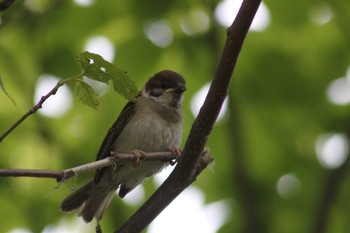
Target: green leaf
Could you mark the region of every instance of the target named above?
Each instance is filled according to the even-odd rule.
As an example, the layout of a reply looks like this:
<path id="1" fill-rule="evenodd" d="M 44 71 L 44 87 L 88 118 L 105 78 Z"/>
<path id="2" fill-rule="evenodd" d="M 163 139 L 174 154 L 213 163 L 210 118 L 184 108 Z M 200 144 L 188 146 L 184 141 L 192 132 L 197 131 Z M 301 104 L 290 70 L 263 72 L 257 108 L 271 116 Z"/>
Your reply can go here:
<path id="1" fill-rule="evenodd" d="M 12 99 L 6 90 L 4 86 L 0 75 L 0 87 L 7 97 L 12 101 L 15 106 L 16 104 L 15 102 L 14 99 Z"/>
<path id="2" fill-rule="evenodd" d="M 81 102 L 95 109 L 97 109 L 99 104 L 97 95 L 91 86 L 87 84 L 87 83 L 80 79 L 77 79 L 76 85 L 75 92 Z"/>
<path id="3" fill-rule="evenodd" d="M 138 93 L 137 88 L 134 82 L 127 73 L 126 71 L 117 67 L 113 64 L 103 59 L 100 55 L 92 53 L 86 51 L 86 52 L 78 54 L 78 59 L 84 72 L 83 75 L 91 79 L 106 83 L 111 81 L 115 90 L 125 98 L 130 101 L 135 101 L 135 98 Z"/>

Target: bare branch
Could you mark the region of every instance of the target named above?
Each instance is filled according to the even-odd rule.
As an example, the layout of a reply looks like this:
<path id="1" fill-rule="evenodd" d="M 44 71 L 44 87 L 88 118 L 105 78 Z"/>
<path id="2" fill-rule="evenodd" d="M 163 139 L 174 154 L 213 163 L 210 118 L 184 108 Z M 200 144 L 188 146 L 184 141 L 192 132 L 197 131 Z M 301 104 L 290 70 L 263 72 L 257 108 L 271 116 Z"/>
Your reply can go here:
<path id="1" fill-rule="evenodd" d="M 34 106 L 27 112 L 18 120 L 4 133 L 0 136 L 0 142 L 7 136 L 19 125 L 28 117 L 33 114 L 42 107 L 43 104 L 50 96 L 55 95 L 60 86 L 61 86 L 66 82 L 64 82 L 61 80 L 56 84 L 54 88 L 53 88 L 44 96 L 42 96 L 38 103 Z"/>
<path id="2" fill-rule="evenodd" d="M 60 180 L 63 176 L 64 178 L 64 171 L 62 170 L 44 170 L 26 169 L 0 169 L 0 177 L 26 177 L 45 178 L 55 178 L 58 180 Z"/>
<path id="3" fill-rule="evenodd" d="M 228 30 L 226 43 L 212 83 L 204 104 L 201 109 L 192 127 L 180 160 L 177 166 L 164 183 L 160 187 L 135 214 L 130 217 L 116 232 L 118 233 L 125 232 L 133 233 L 140 232 L 153 221 L 156 216 L 167 206 L 187 187 L 193 182 L 198 174 L 198 165 L 202 157 L 202 153 L 208 137 L 215 122 L 227 93 L 228 88 L 230 83 L 234 68 L 247 33 L 257 10 L 260 4 L 261 0 L 245 0 L 242 5 L 235 20 Z"/>
<path id="4" fill-rule="evenodd" d="M 61 80 L 45 95 L 41 97 L 37 104 L 35 105 L 18 120 L 5 132 L 0 136 L 0 143 L 16 128 L 27 118 L 31 115 L 38 111 L 41 107 L 42 108 L 43 103 L 51 96 L 56 94 L 59 88 L 65 84 L 66 83 L 72 80 L 77 79 L 83 76 L 83 74 L 81 74 Z"/>
<path id="5" fill-rule="evenodd" d="M 55 178 L 58 182 L 69 179 L 79 174 L 105 167 L 115 165 L 116 163 L 120 163 L 133 162 L 136 157 L 133 153 L 127 154 L 123 154 L 119 153 L 111 152 L 111 156 L 104 159 L 65 170 L 45 170 L 23 169 L 0 169 L 0 177 L 25 177 L 48 178 Z M 168 151 L 164 152 L 154 152 L 148 153 L 140 159 L 143 161 L 153 161 L 157 160 L 162 161 L 168 161 L 173 164 L 177 159 L 173 153 Z"/>

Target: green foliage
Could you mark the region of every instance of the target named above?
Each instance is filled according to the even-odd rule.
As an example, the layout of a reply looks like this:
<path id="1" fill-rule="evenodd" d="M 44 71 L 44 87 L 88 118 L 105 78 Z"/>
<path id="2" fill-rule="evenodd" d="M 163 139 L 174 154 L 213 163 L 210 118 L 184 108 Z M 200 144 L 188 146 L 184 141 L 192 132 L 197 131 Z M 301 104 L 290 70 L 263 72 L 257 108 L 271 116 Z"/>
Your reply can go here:
<path id="1" fill-rule="evenodd" d="M 134 81 L 132 81 L 126 71 L 123 70 L 110 63 L 105 60 L 99 55 L 88 52 L 80 53 L 77 57 L 80 63 L 83 70 L 83 74 L 82 75 L 94 80 L 102 82 L 108 84 L 109 81 L 111 81 L 115 90 L 125 98 L 130 101 L 134 101 L 138 91 Z"/>
<path id="2" fill-rule="evenodd" d="M 98 111 L 93 111 L 79 103 L 72 102 L 72 107 L 63 115 L 54 119 L 44 115 L 39 111 L 23 123 L 0 144 L 0 168 L 57 169 L 67 168 L 93 161 L 104 136 L 113 123 L 126 102 L 112 90 L 116 90 L 129 101 L 137 91 L 135 84 L 140 87 L 155 73 L 163 69 L 172 69 L 186 77 L 187 89 L 183 106 L 184 112 L 184 141 L 187 136 L 194 118 L 190 108 L 192 98 L 198 90 L 211 80 L 221 53 L 226 33 L 225 28 L 217 26 L 213 14 L 218 1 L 159 1 L 155 3 L 140 1 L 93 1 L 92 6 L 81 6 L 71 1 L 57 1 L 17 1 L 12 7 L 1 13 L 0 26 L 0 54 L 1 88 L 5 87 L 16 102 L 16 107 L 4 95 L 0 95 L 0 133 L 4 132 L 16 120 L 32 106 L 37 81 L 42 74 L 54 75 L 62 80 L 67 77 L 69 91 L 73 93 L 75 84 L 79 99 L 95 109 L 100 102 Z M 331 82 L 347 75 L 350 63 L 350 35 L 349 30 L 350 0 L 324 1 L 299 0 L 295 1 L 264 1 L 271 14 L 270 26 L 261 32 L 250 31 L 243 46 L 230 88 L 229 115 L 215 126 L 207 144 L 215 159 L 213 171 L 207 170 L 199 176 L 194 185 L 202 190 L 207 204 L 224 200 L 231 213 L 219 233 L 244 232 L 295 233 L 310 233 L 314 227 L 330 177 L 337 170 L 327 169 L 320 164 L 316 156 L 316 142 L 320 135 L 336 133 L 347 133 L 350 116 L 349 105 L 335 105 L 329 101 L 326 93 Z M 55 181 L 24 178 L 0 178 L 0 219 L 6 219 L 6 224 L 0 224 L 0 232 L 8 232 L 16 228 L 26 228 L 34 232 L 42 232 L 44 228 L 77 220 L 76 214 L 63 214 L 58 209 L 60 202 L 70 191 L 68 187 L 75 187 L 84 182 L 84 177 L 79 177 L 53 192 Z M 348 217 L 350 210 L 348 198 L 350 190 L 350 173 L 345 171 L 343 177 L 333 184 L 334 195 L 328 204 L 325 233 L 343 233 L 350 232 Z M 128 218 L 139 205 L 130 205 L 115 197 L 101 222 L 104 232 L 111 232 Z M 80 66 L 75 62 L 76 54 L 87 49 L 84 44 L 93 36 L 104 36 L 113 44 L 114 62 L 127 71 L 136 83 L 131 82 L 126 72 L 101 59 L 102 50 L 82 53 L 78 55 Z M 167 47 L 158 47 L 144 34 L 150 22 L 155 20 L 165 21 L 172 32 L 172 43 Z M 284 174 L 293 174 L 300 182 L 299 191 L 286 199 L 277 192 L 277 182 Z M 208 17 L 209 28 L 201 33 L 191 34 L 185 33 L 186 21 L 192 13 L 199 11 Z M 98 96 L 85 81 L 84 77 L 109 84 L 114 88 L 107 89 Z M 323 24 L 313 22 L 311 15 L 331 11 L 331 20 Z M 148 182 L 145 189 L 147 198 L 155 188 L 152 182 Z M 247 230 L 248 226 L 262 226 L 257 231 Z M 94 233 L 94 223 L 86 227 Z M 180 226 L 182 221 L 179 213 L 177 222 Z"/>
<path id="3" fill-rule="evenodd" d="M 61 81 L 61 83 L 65 83 L 71 81 L 76 81 L 75 93 L 81 102 L 93 108 L 97 109 L 99 103 L 97 94 L 91 86 L 82 79 L 82 77 L 87 77 L 93 80 L 107 84 L 111 81 L 115 90 L 125 98 L 130 101 L 134 101 L 138 91 L 134 81 L 132 81 L 126 71 L 119 68 L 103 59 L 100 55 L 88 52 L 77 54 L 77 58 L 80 63 L 82 70 L 81 74 Z"/>
<path id="4" fill-rule="evenodd" d="M 75 92 L 78 97 L 82 102 L 83 103 L 93 108 L 97 109 L 99 103 L 97 94 L 95 92 L 92 87 L 85 82 L 79 79 L 76 80 L 76 85 Z"/>

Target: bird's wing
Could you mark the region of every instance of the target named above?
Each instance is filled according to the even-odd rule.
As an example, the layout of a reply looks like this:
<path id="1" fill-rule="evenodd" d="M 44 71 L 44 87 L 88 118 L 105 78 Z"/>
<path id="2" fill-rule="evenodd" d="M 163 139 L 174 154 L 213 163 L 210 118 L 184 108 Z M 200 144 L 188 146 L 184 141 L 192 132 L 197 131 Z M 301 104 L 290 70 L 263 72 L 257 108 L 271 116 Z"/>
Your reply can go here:
<path id="1" fill-rule="evenodd" d="M 96 161 L 99 160 L 103 159 L 110 156 L 110 153 L 112 150 L 115 142 L 127 123 L 134 114 L 135 110 L 135 103 L 131 102 L 128 102 L 125 106 L 121 112 L 119 116 L 113 125 L 108 131 L 108 132 L 103 141 L 100 147 L 96 157 Z M 104 168 L 100 168 L 102 169 L 97 169 L 95 175 L 94 179 L 94 183 L 96 184 L 100 181 L 104 171 Z"/>

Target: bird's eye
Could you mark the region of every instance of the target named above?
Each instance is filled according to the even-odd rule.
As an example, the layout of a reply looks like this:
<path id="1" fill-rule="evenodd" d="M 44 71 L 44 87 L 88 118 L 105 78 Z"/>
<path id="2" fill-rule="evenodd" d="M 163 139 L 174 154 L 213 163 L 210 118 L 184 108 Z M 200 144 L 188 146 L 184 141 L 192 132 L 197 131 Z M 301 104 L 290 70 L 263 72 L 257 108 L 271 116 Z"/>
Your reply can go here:
<path id="1" fill-rule="evenodd" d="M 168 87 L 168 83 L 164 82 L 161 82 L 161 88 L 163 89 L 167 89 Z"/>

